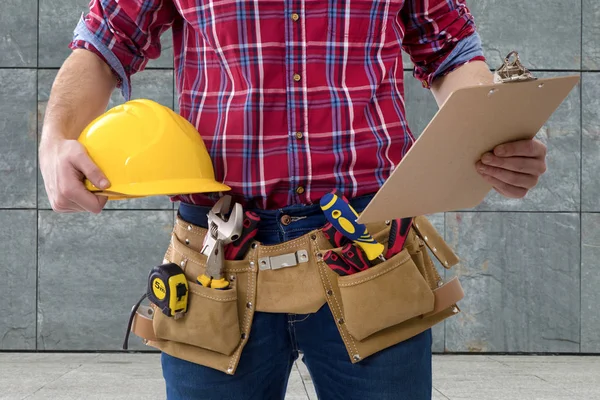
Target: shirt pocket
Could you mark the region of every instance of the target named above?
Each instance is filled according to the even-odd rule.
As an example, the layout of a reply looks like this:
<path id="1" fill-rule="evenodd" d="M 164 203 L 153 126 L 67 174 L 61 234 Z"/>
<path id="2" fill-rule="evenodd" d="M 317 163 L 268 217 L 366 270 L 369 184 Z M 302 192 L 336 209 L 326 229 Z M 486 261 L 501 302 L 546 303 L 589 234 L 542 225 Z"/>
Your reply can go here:
<path id="1" fill-rule="evenodd" d="M 328 37 L 336 41 L 345 41 L 364 42 L 379 38 L 385 31 L 388 21 L 390 21 L 391 4 L 393 0 L 374 1 L 370 0 L 328 0 L 327 22 L 328 30 Z"/>

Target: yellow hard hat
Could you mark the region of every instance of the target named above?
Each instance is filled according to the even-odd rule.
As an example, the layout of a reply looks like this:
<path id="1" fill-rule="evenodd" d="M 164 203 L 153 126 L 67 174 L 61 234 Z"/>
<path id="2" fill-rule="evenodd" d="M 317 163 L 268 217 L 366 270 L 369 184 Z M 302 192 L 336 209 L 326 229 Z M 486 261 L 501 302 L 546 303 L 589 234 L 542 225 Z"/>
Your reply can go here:
<path id="1" fill-rule="evenodd" d="M 91 122 L 83 131 L 78 140 L 84 146 L 92 160 L 108 178 L 111 186 L 104 191 L 96 187 L 87 179 L 85 183 L 87 189 L 114 200 L 159 195 L 170 195 L 194 193 L 228 191 L 230 187 L 215 180 L 213 166 L 205 145 L 198 131 L 184 118 L 167 107 L 147 99 L 136 99 L 112 108 Z"/>

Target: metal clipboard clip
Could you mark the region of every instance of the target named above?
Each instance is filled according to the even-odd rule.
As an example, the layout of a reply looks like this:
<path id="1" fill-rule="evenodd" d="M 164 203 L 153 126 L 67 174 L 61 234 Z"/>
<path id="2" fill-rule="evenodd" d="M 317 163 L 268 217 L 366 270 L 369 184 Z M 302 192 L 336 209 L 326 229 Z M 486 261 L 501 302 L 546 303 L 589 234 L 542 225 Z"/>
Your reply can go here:
<path id="1" fill-rule="evenodd" d="M 507 83 L 529 81 L 537 79 L 531 73 L 528 69 L 523 66 L 516 51 L 511 51 L 506 57 L 503 63 L 494 73 L 494 83 Z"/>

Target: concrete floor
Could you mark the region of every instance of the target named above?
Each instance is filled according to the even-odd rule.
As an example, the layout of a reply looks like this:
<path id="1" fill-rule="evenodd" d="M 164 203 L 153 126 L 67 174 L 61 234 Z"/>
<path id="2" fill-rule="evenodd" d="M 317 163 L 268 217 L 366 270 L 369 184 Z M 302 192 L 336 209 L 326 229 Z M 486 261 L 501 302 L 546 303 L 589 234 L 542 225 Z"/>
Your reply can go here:
<path id="1" fill-rule="evenodd" d="M 0 400 L 82 400 L 109 399 L 113 400 L 164 399 L 164 388 L 158 354 L 106 354 L 0 353 Z M 517 400 L 600 399 L 600 357 L 586 356 L 521 356 L 437 355 L 434 359 L 434 399 L 491 400 Z M 302 362 L 298 362 L 291 374 L 286 400 L 317 400 L 315 390 L 308 372 Z"/>

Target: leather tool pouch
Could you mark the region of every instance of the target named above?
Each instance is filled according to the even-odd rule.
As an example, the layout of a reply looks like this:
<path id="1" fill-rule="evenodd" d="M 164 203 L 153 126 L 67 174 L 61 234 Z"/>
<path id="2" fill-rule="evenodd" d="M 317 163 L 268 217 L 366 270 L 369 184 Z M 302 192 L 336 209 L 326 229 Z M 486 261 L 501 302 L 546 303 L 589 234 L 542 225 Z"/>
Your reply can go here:
<path id="1" fill-rule="evenodd" d="M 188 309 L 186 314 L 178 320 L 167 316 L 155 307 L 152 328 L 156 339 L 147 341 L 148 345 L 155 347 L 173 356 L 212 367 L 232 375 L 237 366 L 241 352 L 247 341 L 255 309 L 256 289 L 256 265 L 247 259 L 236 261 L 227 260 L 224 266 L 224 273 L 230 284 L 229 290 L 220 290 L 204 287 L 196 283 L 196 278 L 204 272 L 207 259 L 200 251 L 206 230 L 189 224 L 178 218 L 176 222 L 168 249 L 165 255 L 165 262 L 173 262 L 181 266 L 188 280 L 189 290 Z M 254 249 L 249 249 L 250 256 L 254 253 Z"/>
<path id="2" fill-rule="evenodd" d="M 364 339 L 372 334 L 433 310 L 434 306 L 434 296 L 432 291 L 418 269 L 408 252 L 402 252 L 380 264 L 358 273 L 337 278 L 337 285 L 339 289 L 342 309 L 346 327 L 350 335 L 358 340 Z"/>
<path id="3" fill-rule="evenodd" d="M 339 276 L 323 262 L 318 263 L 326 298 L 352 362 L 356 363 L 368 356 L 417 334 L 459 312 L 456 304 L 464 295 L 462 288 L 456 278 L 445 284 L 439 275 L 427 251 L 428 247 L 447 269 L 457 263 L 458 259 L 427 219 L 421 216 L 415 219 L 403 250 L 385 261 L 364 271 L 347 276 Z M 368 225 L 369 232 L 374 232 L 375 239 L 381 243 L 387 243 L 389 229 L 382 224 Z M 311 237 L 316 245 L 317 255 L 329 249 L 330 245 L 320 232 Z"/>
<path id="4" fill-rule="evenodd" d="M 188 311 L 183 318 L 177 319 L 166 316 L 160 312 L 156 313 L 153 323 L 155 334 L 159 338 L 188 344 L 213 351 L 221 354 L 230 355 L 237 346 L 240 340 L 240 329 L 237 308 L 237 291 L 235 286 L 226 291 L 219 291 L 201 286 L 188 280 L 189 290 Z"/>
<path id="5" fill-rule="evenodd" d="M 257 311 L 280 313 L 307 314 L 318 311 L 326 302 L 321 287 L 321 282 L 316 264 L 316 259 L 308 258 L 311 245 L 308 235 L 306 235 L 279 245 L 271 246 L 258 246 L 257 253 L 259 269 L 257 285 L 257 296 L 256 307 Z"/>
<path id="6" fill-rule="evenodd" d="M 403 250 L 385 261 L 362 272 L 340 277 L 323 262 L 322 256 L 331 246 L 320 230 L 315 231 L 294 240 L 275 246 L 252 245 L 244 260 L 224 262 L 225 276 L 230 281 L 231 289 L 222 291 L 196 285 L 196 277 L 205 271 L 206 258 L 200 251 L 206 230 L 177 219 L 164 262 L 173 262 L 181 266 L 187 278 L 190 289 L 187 313 L 180 319 L 168 318 L 155 306 L 153 312 L 138 311 L 132 329 L 135 334 L 145 339 L 147 344 L 175 357 L 211 367 L 229 374 L 234 374 L 242 351 L 249 338 L 255 311 L 294 313 L 301 314 L 315 312 L 327 302 L 336 322 L 351 361 L 356 362 L 385 348 L 407 339 L 429 328 L 459 311 L 456 303 L 465 295 L 456 277 L 444 285 L 428 253 L 428 247 L 446 269 L 457 263 L 458 259 L 425 217 L 416 217 Z M 367 226 L 378 242 L 387 243 L 390 227 L 382 223 Z"/>

